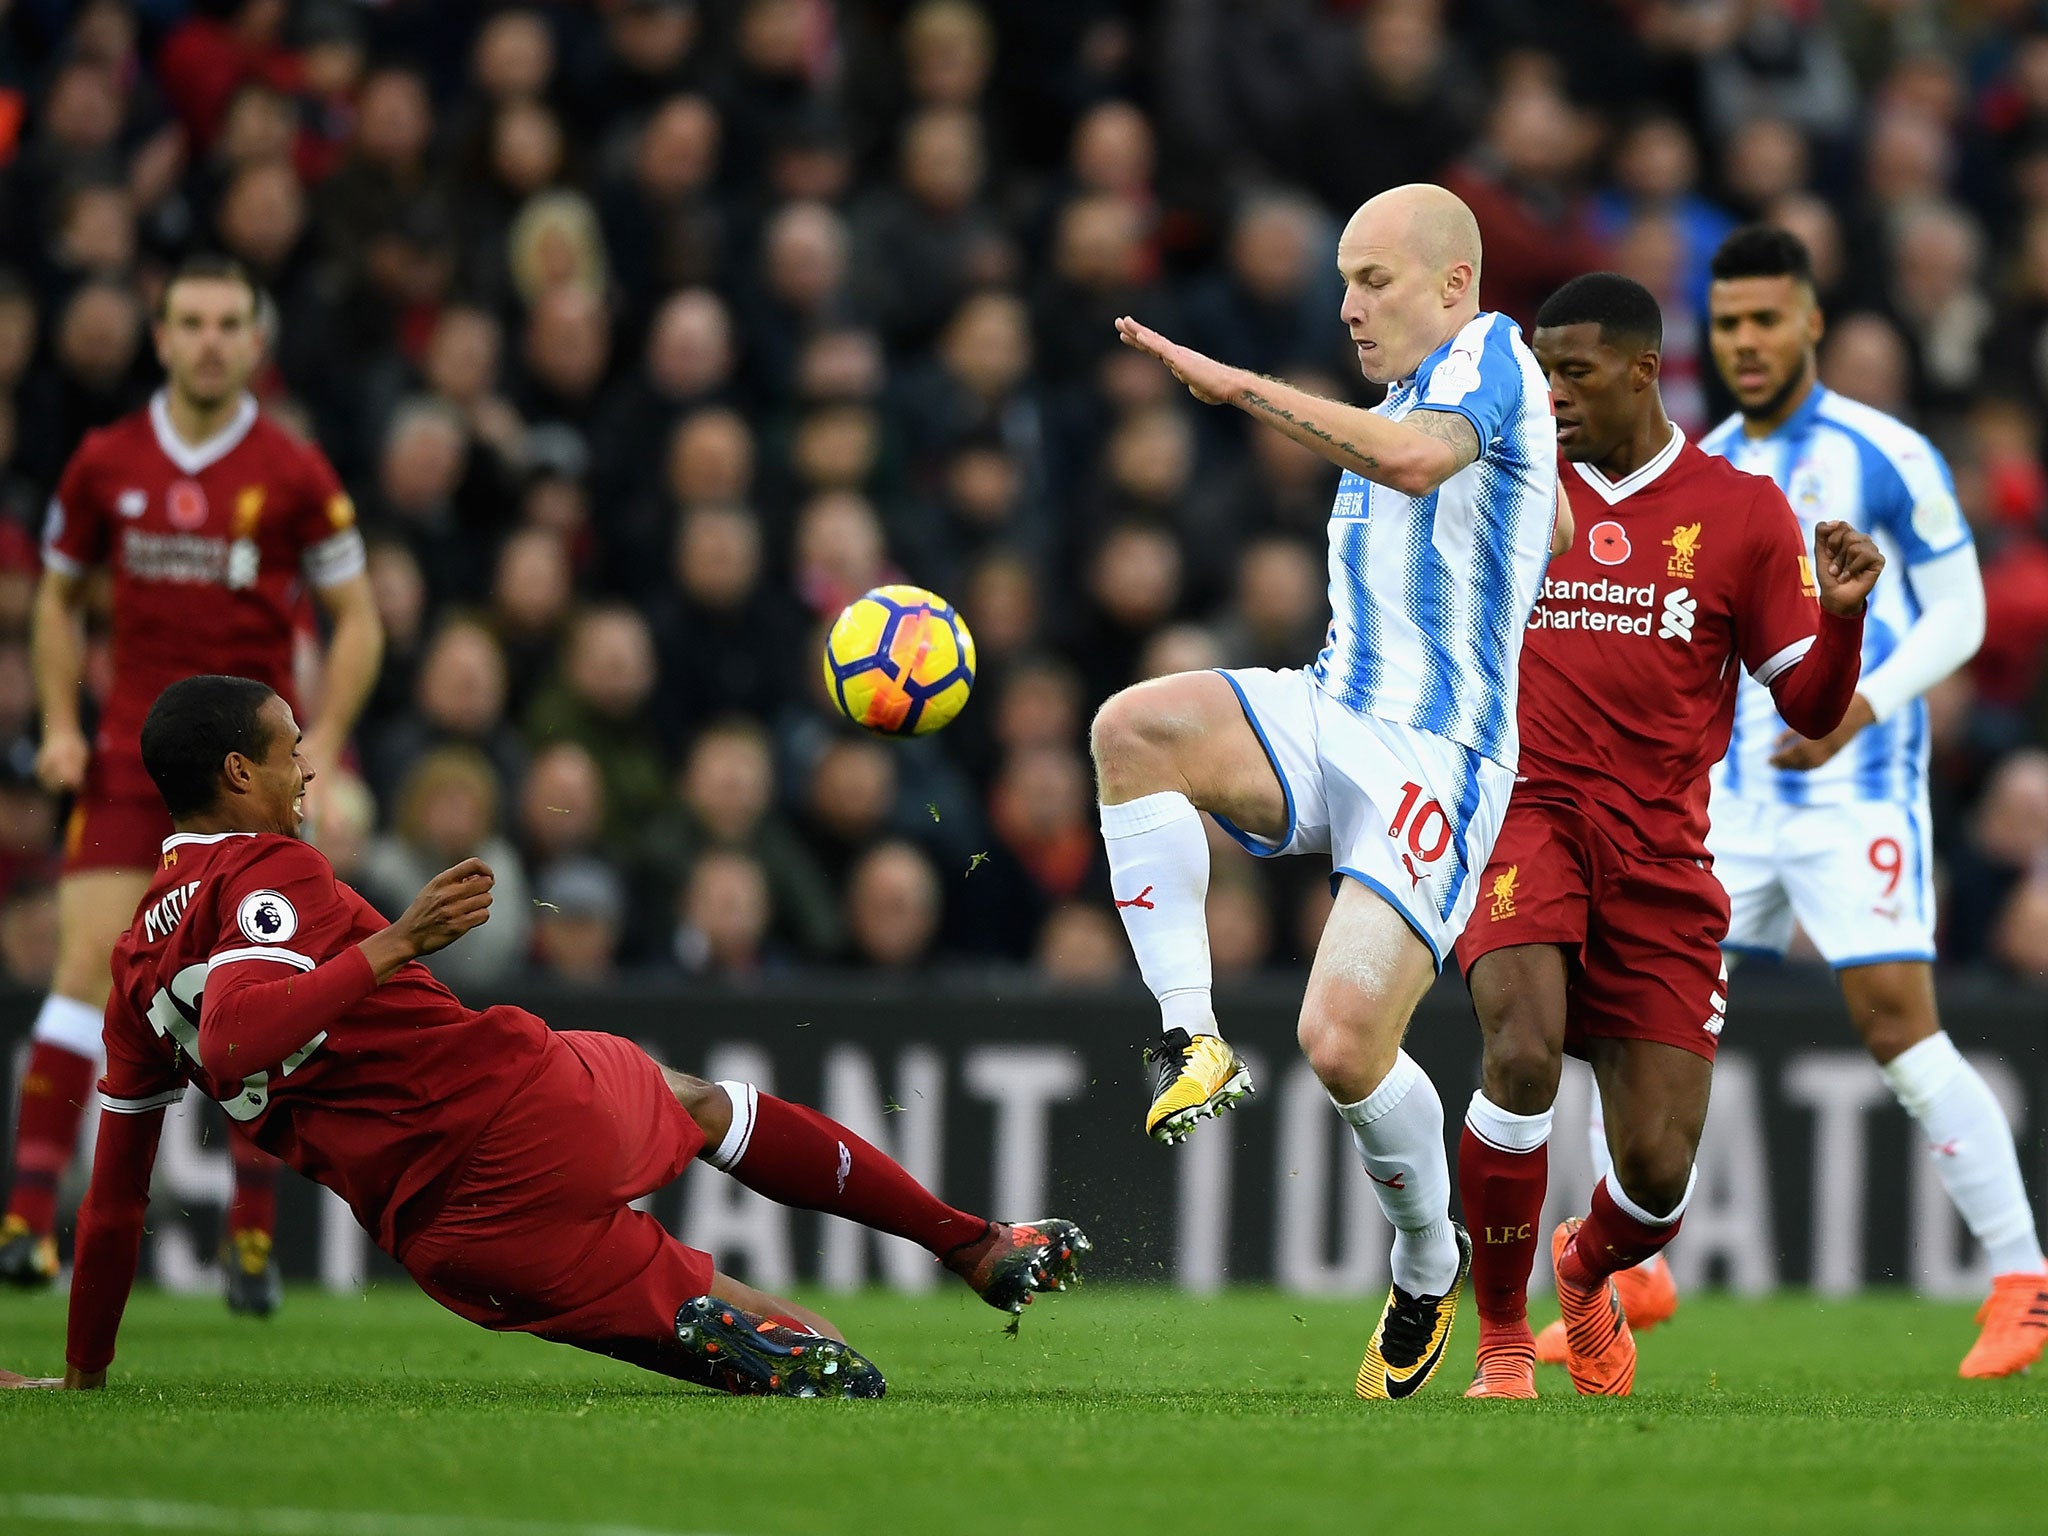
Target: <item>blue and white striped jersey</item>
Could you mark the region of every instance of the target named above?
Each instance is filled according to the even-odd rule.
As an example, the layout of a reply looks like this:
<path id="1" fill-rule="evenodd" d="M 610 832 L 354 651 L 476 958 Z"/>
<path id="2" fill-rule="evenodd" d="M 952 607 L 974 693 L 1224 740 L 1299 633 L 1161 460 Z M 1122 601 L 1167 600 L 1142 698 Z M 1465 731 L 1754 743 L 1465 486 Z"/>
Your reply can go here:
<path id="1" fill-rule="evenodd" d="M 1399 421 L 1417 409 L 1456 412 L 1471 421 L 1481 445 L 1480 457 L 1426 496 L 1411 497 L 1347 471 L 1339 483 L 1329 523 L 1331 628 L 1313 671 L 1319 688 L 1346 708 L 1448 738 L 1511 770 L 1517 762 L 1517 671 L 1521 641 L 1547 566 L 1557 492 L 1555 429 L 1547 382 L 1511 319 L 1488 311 L 1477 316 L 1390 391 L 1375 413 Z"/>
<path id="2" fill-rule="evenodd" d="M 1720 424 L 1701 441 L 1701 449 L 1777 482 L 1799 518 L 1810 546 L 1815 523 L 1839 519 L 1871 535 L 1888 562 L 1868 602 L 1861 667 L 1866 677 L 1888 657 L 1922 610 L 1913 588 L 1912 568 L 1972 543 L 1945 461 L 1921 434 L 1888 415 L 1816 384 L 1799 410 L 1773 433 L 1757 439 L 1744 434 L 1739 414 Z M 1776 770 L 1767 762 L 1784 727 L 1768 690 L 1747 676 L 1741 678 L 1731 745 L 1714 778 L 1714 794 L 1792 805 L 1868 802 L 1916 803 L 1924 792 L 1929 752 L 1925 704 L 1916 698 L 1882 722 L 1870 726 L 1830 761 L 1811 771 Z"/>

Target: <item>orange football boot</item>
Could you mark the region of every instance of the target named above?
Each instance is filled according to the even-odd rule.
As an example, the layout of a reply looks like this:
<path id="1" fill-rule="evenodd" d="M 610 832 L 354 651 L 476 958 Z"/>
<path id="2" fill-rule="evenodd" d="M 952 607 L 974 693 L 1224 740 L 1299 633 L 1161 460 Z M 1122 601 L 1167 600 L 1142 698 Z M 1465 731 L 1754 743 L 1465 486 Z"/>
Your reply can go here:
<path id="1" fill-rule="evenodd" d="M 1574 1285 L 1557 1273 L 1557 1290 L 1567 1348 L 1566 1364 L 1575 1389 L 1583 1395 L 1627 1396 L 1631 1393 L 1637 1356 L 1634 1341 L 1611 1276 L 1590 1289 Z M 1553 1236 L 1553 1261 L 1554 1269 L 1584 1220 L 1573 1217 L 1560 1224 Z"/>
<path id="2" fill-rule="evenodd" d="M 1482 1321 L 1475 1375 L 1465 1394 L 1469 1398 L 1533 1399 L 1537 1397 L 1534 1368 L 1536 1361 L 1532 1339 L 1526 1321 L 1518 1328 L 1491 1328 Z"/>
<path id="3" fill-rule="evenodd" d="M 1671 1319 L 1678 1306 L 1678 1292 L 1667 1262 L 1661 1252 L 1642 1264 L 1616 1273 L 1612 1278 L 1632 1333 L 1641 1334 Z M 1538 1364 L 1566 1365 L 1567 1347 L 1562 1319 L 1549 1324 L 1535 1337 L 1534 1356 Z"/>
<path id="4" fill-rule="evenodd" d="M 1983 1331 L 1960 1365 L 1959 1376 L 1969 1379 L 1997 1378 L 2026 1371 L 2048 1346 L 2048 1272 L 2013 1272 L 1995 1276 L 1990 1295 L 1981 1305 L 1974 1319 Z"/>

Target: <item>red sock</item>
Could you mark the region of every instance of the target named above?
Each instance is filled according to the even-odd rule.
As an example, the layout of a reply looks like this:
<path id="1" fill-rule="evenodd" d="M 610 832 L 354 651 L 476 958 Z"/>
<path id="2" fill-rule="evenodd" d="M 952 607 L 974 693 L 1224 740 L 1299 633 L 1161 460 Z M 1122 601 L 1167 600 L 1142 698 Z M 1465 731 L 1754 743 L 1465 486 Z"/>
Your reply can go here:
<path id="1" fill-rule="evenodd" d="M 1474 1243 L 1470 1285 L 1483 1326 L 1526 1325 L 1528 1283 L 1539 1240 L 1537 1230 L 1547 1186 L 1547 1143 L 1528 1151 L 1507 1151 L 1483 1139 L 1467 1124 L 1461 1135 L 1457 1168 L 1463 1216 Z"/>
<path id="2" fill-rule="evenodd" d="M 231 1234 L 254 1229 L 274 1236 L 276 1221 L 277 1177 L 281 1164 L 272 1156 L 231 1135 L 230 1149 L 234 1172 L 234 1187 L 226 1226 Z"/>
<path id="3" fill-rule="evenodd" d="M 812 1109 L 762 1093 L 751 1094 L 753 1122 L 726 1171 L 744 1185 L 784 1205 L 827 1212 L 912 1241 L 940 1257 L 985 1233 L 986 1221 L 946 1205 L 885 1154 L 843 1126 Z M 735 1105 L 736 1116 L 744 1116 L 747 1106 Z"/>
<path id="4" fill-rule="evenodd" d="M 23 1220 L 40 1237 L 54 1229 L 58 1183 L 76 1147 L 79 1125 L 96 1076 L 96 1061 L 47 1040 L 34 1041 L 22 1086 L 13 1165 L 14 1181 L 7 1213 Z"/>
<path id="5" fill-rule="evenodd" d="M 1590 1213 L 1558 1259 L 1558 1276 L 1571 1284 L 1591 1288 L 1612 1273 L 1637 1265 L 1661 1251 L 1678 1232 L 1682 1218 L 1665 1225 L 1648 1225 L 1627 1214 L 1614 1200 L 1605 1177 L 1593 1190 Z"/>

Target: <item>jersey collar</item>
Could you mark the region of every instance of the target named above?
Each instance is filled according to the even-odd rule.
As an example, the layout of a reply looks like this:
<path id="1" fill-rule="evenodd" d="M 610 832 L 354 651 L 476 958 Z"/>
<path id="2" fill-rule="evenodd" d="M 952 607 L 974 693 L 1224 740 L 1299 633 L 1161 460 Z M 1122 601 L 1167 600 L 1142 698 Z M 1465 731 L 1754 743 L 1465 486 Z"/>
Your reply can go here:
<path id="1" fill-rule="evenodd" d="M 179 846 L 200 845 L 214 845 L 230 838 L 257 836 L 255 832 L 239 831 L 225 831 L 210 834 L 176 833 L 165 839 L 162 844 L 162 851 L 167 852 Z"/>
<path id="2" fill-rule="evenodd" d="M 1592 464 L 1574 461 L 1570 465 L 1588 486 L 1608 505 L 1614 505 L 1651 485 L 1674 463 L 1685 446 L 1686 440 L 1681 430 L 1674 424 L 1667 444 L 1657 455 L 1618 481 L 1611 481 Z"/>
<path id="3" fill-rule="evenodd" d="M 166 392 L 160 389 L 152 396 L 149 406 L 149 418 L 160 450 L 186 475 L 196 475 L 228 454 L 242 441 L 256 421 L 258 412 L 254 398 L 245 392 L 230 422 L 213 437 L 197 445 L 189 445 L 179 437 L 169 418 Z"/>

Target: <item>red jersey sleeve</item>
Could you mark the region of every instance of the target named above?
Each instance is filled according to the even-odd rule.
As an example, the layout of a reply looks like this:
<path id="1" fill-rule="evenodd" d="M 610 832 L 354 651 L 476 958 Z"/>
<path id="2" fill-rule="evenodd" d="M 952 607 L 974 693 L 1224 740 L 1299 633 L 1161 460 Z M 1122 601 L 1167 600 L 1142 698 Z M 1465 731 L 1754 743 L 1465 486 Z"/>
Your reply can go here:
<path id="1" fill-rule="evenodd" d="M 88 434 L 68 463 L 47 509 L 42 548 L 45 566 L 74 575 L 106 562 L 110 541 L 109 509 L 103 504 L 96 464 L 99 433 Z"/>
<path id="2" fill-rule="evenodd" d="M 67 1329 L 67 1363 L 85 1372 L 102 1371 L 112 1360 L 116 1336 L 136 1273 L 152 1174 L 164 1111 L 184 1094 L 186 1080 L 175 1049 L 157 1036 L 118 988 L 109 1001 L 104 1032 L 108 1065 L 100 1083 L 102 1109 L 89 1189 L 79 1211 Z M 117 952 L 116 976 L 124 971 Z"/>
<path id="3" fill-rule="evenodd" d="M 292 527 L 301 552 L 301 566 L 310 587 L 330 588 L 365 572 L 366 554 L 353 503 L 323 453 L 310 443 L 300 446 L 299 489 Z"/>
<path id="4" fill-rule="evenodd" d="M 209 953 L 199 1029 L 199 1053 L 208 1072 L 227 1082 L 278 1069 L 287 1059 L 313 1045 L 329 1026 L 376 987 L 375 973 L 357 945 L 354 908 L 345 899 L 324 856 L 298 839 L 276 837 L 226 879 L 216 898 L 220 925 Z"/>
<path id="5" fill-rule="evenodd" d="M 185 1066 L 173 1043 L 141 1017 L 118 986 L 108 1001 L 103 1031 L 106 1065 L 99 1086 L 103 1114 L 140 1114 L 175 1103 L 183 1096 L 188 1080 Z M 125 973 L 119 950 L 113 962 L 117 979 Z"/>
<path id="6" fill-rule="evenodd" d="M 1819 630 L 1820 613 L 1817 590 L 1800 523 L 1780 489 L 1770 480 L 1754 476 L 1754 495 L 1749 511 L 1745 581 L 1736 606 L 1739 652 L 1744 667 L 1767 687 L 1807 652 Z"/>
<path id="7" fill-rule="evenodd" d="M 1828 614 L 1818 603 L 1818 588 L 1802 529 L 1779 487 L 1761 479 L 1751 506 L 1749 580 L 1737 608 L 1742 661 L 1751 674 L 1768 687 L 1788 727 L 1811 740 L 1826 736 L 1839 725 L 1852 699 L 1859 678 L 1863 617 Z"/>

